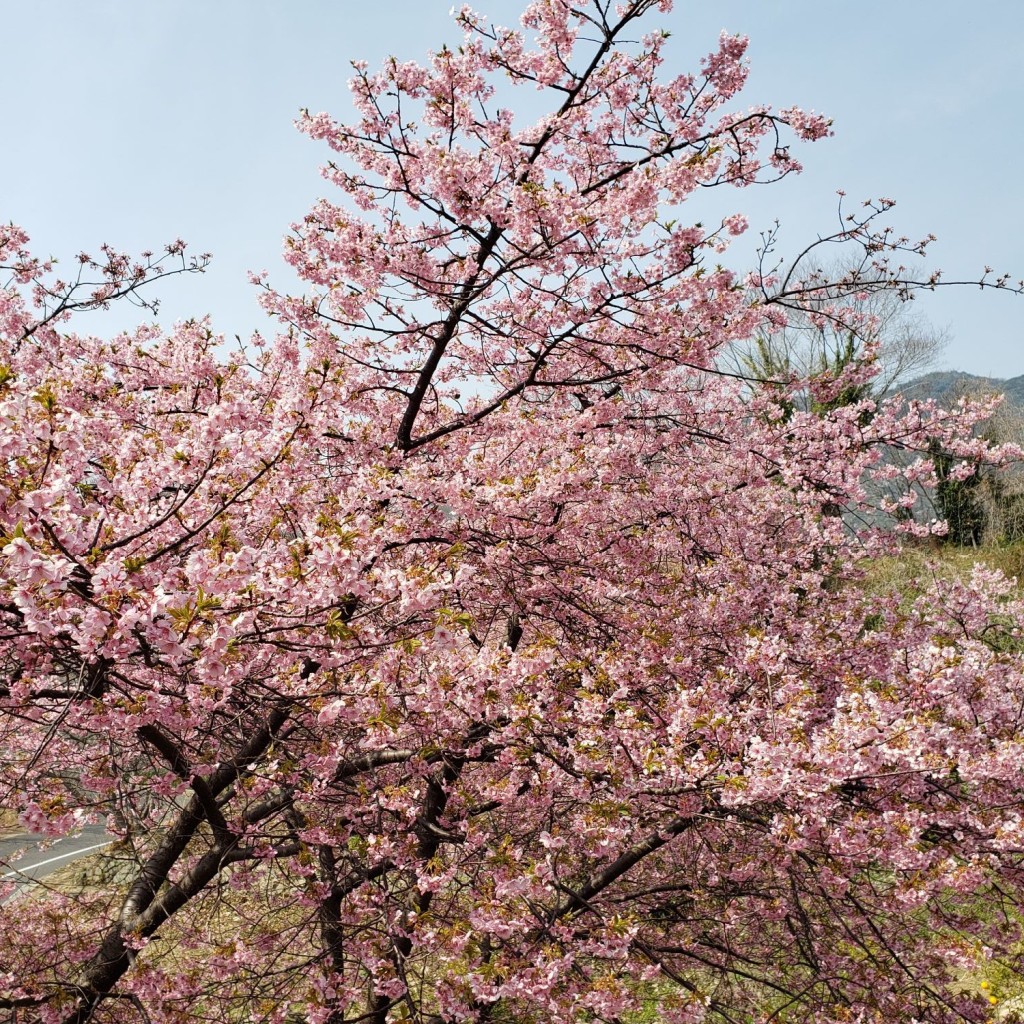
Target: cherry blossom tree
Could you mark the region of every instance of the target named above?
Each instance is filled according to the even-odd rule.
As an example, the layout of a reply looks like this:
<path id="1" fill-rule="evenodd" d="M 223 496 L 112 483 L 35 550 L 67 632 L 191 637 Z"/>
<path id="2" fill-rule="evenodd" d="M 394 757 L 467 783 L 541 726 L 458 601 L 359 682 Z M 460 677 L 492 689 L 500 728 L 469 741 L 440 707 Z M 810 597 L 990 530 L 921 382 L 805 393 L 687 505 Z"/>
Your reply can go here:
<path id="1" fill-rule="evenodd" d="M 100 815 L 119 833 L 106 889 L 23 893 L 0 915 L 0 1006 L 18 1023 L 152 1022 L 761 1021 L 986 1020 L 990 1009 L 962 980 L 989 957 L 1014 966 L 1023 845 L 1020 606 L 1010 583 L 980 568 L 968 583 L 937 582 L 915 603 L 858 588 L 864 565 L 899 539 L 849 531 L 825 506 L 857 511 L 867 500 L 866 482 L 896 472 L 878 454 L 889 445 L 921 454 L 899 477 L 911 502 L 914 482 L 931 480 L 930 441 L 966 460 L 994 457 L 969 429 L 985 411 L 870 400 L 828 404 L 828 393 L 870 378 L 870 358 L 815 381 L 825 413 L 804 413 L 720 370 L 716 357 L 730 344 L 784 329 L 791 314 L 862 325 L 874 292 L 936 286 L 901 265 L 922 247 L 884 229 L 888 200 L 847 217 L 830 239 L 866 254 L 865 272 L 832 280 L 778 264 L 743 277 L 717 261 L 747 221 L 726 200 L 716 222 L 688 220 L 685 203 L 701 191 L 775 180 L 800 169 L 790 146 L 829 134 L 821 115 L 741 104 L 745 40 L 725 34 L 694 75 L 668 75 L 667 37 L 655 25 L 670 0 L 535 0 L 511 30 L 462 8 L 463 45 L 418 64 L 354 65 L 355 122 L 305 114 L 300 127 L 336 153 L 323 174 L 338 191 L 293 228 L 286 254 L 309 288 L 291 297 L 256 279 L 279 328 L 233 352 L 201 320 L 99 340 L 68 326 L 75 308 L 137 293 L 152 270 L 111 254 L 92 293 L 54 280 L 16 228 L 2 232 L 1 519 L 0 787 L 27 827 L 59 836 Z M 550 99 L 550 114 L 525 126 L 501 102 L 518 87 Z"/>

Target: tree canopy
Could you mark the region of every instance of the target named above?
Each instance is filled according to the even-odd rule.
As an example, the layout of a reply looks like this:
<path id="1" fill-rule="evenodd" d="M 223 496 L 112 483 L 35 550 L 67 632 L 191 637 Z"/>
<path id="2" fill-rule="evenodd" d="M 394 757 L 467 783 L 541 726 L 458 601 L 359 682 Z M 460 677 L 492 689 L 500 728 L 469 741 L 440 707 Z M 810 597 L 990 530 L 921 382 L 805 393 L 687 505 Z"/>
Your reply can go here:
<path id="1" fill-rule="evenodd" d="M 0 921 L 0 1003 L 21 1024 L 462 1021 L 986 1020 L 990 1007 L 958 984 L 965 969 L 1018 948 L 1024 684 L 1016 591 L 996 572 L 934 585 L 913 603 L 855 586 L 867 560 L 897 543 L 892 533 L 851 533 L 833 509 L 857 511 L 874 477 L 899 485 L 894 508 L 935 475 L 929 445 L 965 461 L 994 457 L 970 429 L 979 412 L 883 399 L 829 402 L 875 372 L 860 357 L 815 381 L 817 409 L 804 411 L 720 368 L 726 346 L 783 330 L 791 317 L 854 328 L 870 321 L 872 294 L 935 286 L 902 266 L 920 247 L 882 226 L 892 202 L 868 203 L 826 240 L 861 252 L 865 262 L 835 278 L 770 261 L 743 277 L 717 259 L 747 222 L 726 203 L 719 220 L 695 222 L 684 205 L 701 191 L 773 181 L 800 169 L 790 146 L 829 134 L 824 116 L 742 103 L 745 39 L 724 35 L 694 74 L 669 75 L 669 42 L 655 21 L 669 0 L 536 0 L 512 30 L 460 9 L 465 41 L 418 64 L 354 65 L 354 122 L 307 113 L 300 127 L 335 151 L 323 174 L 335 190 L 294 227 L 285 255 L 309 289 L 289 296 L 258 279 L 277 328 L 233 351 L 201 320 L 102 339 L 76 331 L 85 308 L 137 294 L 182 247 L 136 262 L 110 251 L 69 282 L 31 255 L 23 231 L 0 231 L 0 445 L 0 626 L 0 790 L 26 826 L 58 835 L 97 815 L 119 834 L 115 878 L 101 894 L 33 893 L 5 906 Z M 543 93 L 551 113 L 526 126 L 501 102 L 514 86 Z M 919 455 L 898 473 L 880 454 L 892 445 Z"/>

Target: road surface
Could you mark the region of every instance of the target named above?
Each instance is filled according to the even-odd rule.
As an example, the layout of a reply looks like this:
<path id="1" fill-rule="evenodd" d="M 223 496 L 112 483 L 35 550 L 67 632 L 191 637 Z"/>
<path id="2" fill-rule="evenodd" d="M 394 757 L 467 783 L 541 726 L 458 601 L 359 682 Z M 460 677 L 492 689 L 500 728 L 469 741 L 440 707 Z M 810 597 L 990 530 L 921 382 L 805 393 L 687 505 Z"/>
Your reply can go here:
<path id="1" fill-rule="evenodd" d="M 15 896 L 32 883 L 69 864 L 78 858 L 98 851 L 115 840 L 107 834 L 104 824 L 84 826 L 80 834 L 52 841 L 47 848 L 40 850 L 37 845 L 46 837 L 25 833 L 0 839 L 0 881 L 21 883 L 9 899 Z M 21 857 L 15 860 L 18 851 L 24 851 Z"/>

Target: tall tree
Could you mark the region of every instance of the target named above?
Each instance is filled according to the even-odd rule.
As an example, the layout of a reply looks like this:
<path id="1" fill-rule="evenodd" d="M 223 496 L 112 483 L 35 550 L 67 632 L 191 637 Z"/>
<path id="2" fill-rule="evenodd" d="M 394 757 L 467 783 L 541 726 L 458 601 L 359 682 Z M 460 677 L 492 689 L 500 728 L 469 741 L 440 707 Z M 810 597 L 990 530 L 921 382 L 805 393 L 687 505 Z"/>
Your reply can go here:
<path id="1" fill-rule="evenodd" d="M 831 400 L 852 402 L 864 397 L 885 397 L 932 367 L 946 344 L 947 337 L 913 309 L 914 290 L 888 289 L 883 277 L 881 290 L 871 290 L 858 301 L 858 318 L 852 322 L 845 316 L 833 319 L 828 310 L 840 281 L 866 283 L 874 272 L 872 252 L 852 252 L 824 267 L 813 261 L 821 246 L 816 242 L 794 262 L 811 291 L 794 301 L 786 302 L 787 321 L 784 329 L 770 323 L 767 329 L 731 345 L 721 354 L 720 365 L 750 377 L 753 383 L 763 382 L 773 387 L 776 381 L 809 383 L 838 374 L 853 363 L 872 364 L 873 377 L 859 382 Z M 777 228 L 765 238 L 762 260 L 766 260 L 776 244 Z M 813 406 L 813 397 L 803 402 Z"/>
<path id="2" fill-rule="evenodd" d="M 695 74 L 664 78 L 666 37 L 639 24 L 669 0 L 536 0 L 513 31 L 461 10 L 464 44 L 417 63 L 354 69 L 355 124 L 307 114 L 301 126 L 338 153 L 324 173 L 342 199 L 317 203 L 291 237 L 286 258 L 311 285 L 303 297 L 264 291 L 282 332 L 229 356 L 202 321 L 102 340 L 70 332 L 45 297 L 61 291 L 15 229 L 3 233 L 0 516 L 4 527 L 0 720 L 4 801 L 30 826 L 58 834 L 99 813 L 123 831 L 114 883 L 98 894 L 40 893 L 6 906 L 0 922 L 0 1004 L 21 1023 L 604 1021 L 985 1019 L 989 1008 L 954 984 L 981 955 L 1012 955 L 1021 877 L 1022 669 L 1009 584 L 980 570 L 969 586 L 940 582 L 912 609 L 835 584 L 890 540 L 849 536 L 823 503 L 857 508 L 886 443 L 921 450 L 908 478 L 930 477 L 929 440 L 960 457 L 985 457 L 966 413 L 879 403 L 867 419 L 857 403 L 792 414 L 715 368 L 722 346 L 783 326 L 793 306 L 856 326 L 865 294 L 920 286 L 898 264 L 909 244 L 875 226 L 890 204 L 870 205 L 835 237 L 870 253 L 871 274 L 832 280 L 773 270 L 742 280 L 714 260 L 746 221 L 731 211 L 710 227 L 680 220 L 682 204 L 700 189 L 775 180 L 799 168 L 787 141 L 827 135 L 822 116 L 732 103 L 745 81 L 745 40 L 725 34 Z M 520 126 L 496 85 L 509 82 L 551 98 L 550 114 Z M 142 283 L 128 262 L 110 267 L 101 299 Z M 871 374 L 854 360 L 834 388 Z"/>

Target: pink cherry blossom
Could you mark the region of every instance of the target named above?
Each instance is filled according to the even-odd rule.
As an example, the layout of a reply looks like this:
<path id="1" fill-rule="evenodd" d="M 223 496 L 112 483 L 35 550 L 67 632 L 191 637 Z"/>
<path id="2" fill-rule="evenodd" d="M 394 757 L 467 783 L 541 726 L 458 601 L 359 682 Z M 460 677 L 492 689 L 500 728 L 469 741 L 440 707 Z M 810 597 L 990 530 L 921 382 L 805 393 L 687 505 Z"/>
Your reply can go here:
<path id="1" fill-rule="evenodd" d="M 737 379 L 721 361 L 732 342 L 773 334 L 797 314 L 860 330 L 873 292 L 935 286 L 902 266 L 920 248 L 880 224 L 892 201 L 869 204 L 820 243 L 860 249 L 865 272 L 833 280 L 773 260 L 740 274 L 716 258 L 749 224 L 731 197 L 709 218 L 710 190 L 772 181 L 799 168 L 795 150 L 831 131 L 823 115 L 735 103 L 747 75 L 745 38 L 724 34 L 696 73 L 667 77 L 671 44 L 655 25 L 669 0 L 534 0 L 513 29 L 460 7 L 463 44 L 418 63 L 353 64 L 353 121 L 304 114 L 299 127 L 333 151 L 323 177 L 335 189 L 294 226 L 284 254 L 306 289 L 292 296 L 253 276 L 275 326 L 238 353 L 202 319 L 100 339 L 84 333 L 87 309 L 141 294 L 160 270 L 202 270 L 176 241 L 159 257 L 83 256 L 80 278 L 58 282 L 18 227 L 0 228 L 0 636 L 0 793 L 26 829 L 59 836 L 102 816 L 118 837 L 108 890 L 75 897 L 40 888 L 5 906 L 0 922 L 0 1007 L 20 1024 L 463 1021 L 988 1020 L 988 1007 L 962 985 L 980 959 L 1016 957 L 1021 878 L 1024 666 L 1017 588 L 993 571 L 922 583 L 920 594 L 879 594 L 858 585 L 871 561 L 945 526 L 906 518 L 936 477 L 927 453 L 934 442 L 970 467 L 1021 456 L 974 435 L 992 406 L 841 398 L 874 378 L 873 352 L 830 377 L 769 383 Z M 549 100 L 548 115 L 530 124 L 513 113 L 520 87 Z M 886 456 L 894 447 L 917 456 L 901 471 Z"/>

